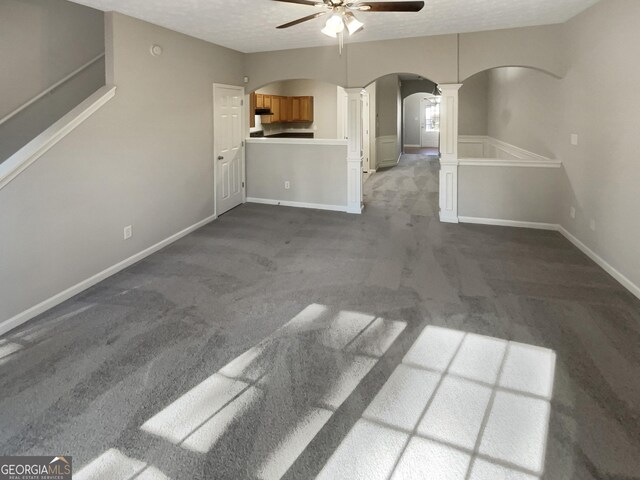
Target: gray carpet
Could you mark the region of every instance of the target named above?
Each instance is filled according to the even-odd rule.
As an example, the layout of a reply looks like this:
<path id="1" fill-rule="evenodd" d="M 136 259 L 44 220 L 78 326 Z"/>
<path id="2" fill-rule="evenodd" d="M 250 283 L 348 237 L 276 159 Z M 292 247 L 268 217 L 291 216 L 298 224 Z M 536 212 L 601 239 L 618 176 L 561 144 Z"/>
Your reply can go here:
<path id="1" fill-rule="evenodd" d="M 545 479 L 640 479 L 640 302 L 557 233 L 497 227 L 440 224 L 437 218 L 437 159 L 405 154 L 399 166 L 372 174 L 365 184 L 365 210 L 362 216 L 250 204 L 240 206 L 214 222 L 17 329 L 0 339 L 0 454 L 72 454 L 77 478 L 171 478 L 175 479 L 310 478 L 393 478 L 500 478 L 537 478 L 536 454 L 544 463 Z M 451 437 L 456 422 L 455 407 L 466 420 Z M 499 415 L 516 415 L 514 422 L 500 422 Z M 508 430 L 523 421 L 522 432 Z M 554 390 L 544 390 L 550 377 Z"/>

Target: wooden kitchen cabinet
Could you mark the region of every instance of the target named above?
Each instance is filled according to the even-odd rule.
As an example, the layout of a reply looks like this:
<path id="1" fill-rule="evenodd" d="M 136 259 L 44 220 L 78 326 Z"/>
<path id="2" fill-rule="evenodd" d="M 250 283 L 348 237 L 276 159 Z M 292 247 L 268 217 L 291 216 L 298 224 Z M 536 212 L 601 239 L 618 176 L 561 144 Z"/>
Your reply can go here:
<path id="1" fill-rule="evenodd" d="M 291 122 L 291 97 L 280 97 L 280 121 L 284 123 Z"/>
<path id="2" fill-rule="evenodd" d="M 300 121 L 305 122 L 314 122 L 314 106 L 313 97 L 309 96 L 301 97 L 301 108 L 300 106 L 301 113 L 301 117 Z"/>
<path id="3" fill-rule="evenodd" d="M 252 113 L 256 109 L 270 109 L 273 115 L 261 115 L 261 121 L 264 124 L 295 122 L 302 123 L 310 123 L 314 121 L 314 97 L 310 96 L 297 96 L 293 97 L 262 94 L 254 94 L 251 95 L 251 109 Z M 251 127 L 255 126 L 255 122 L 252 115 Z"/>
<path id="4" fill-rule="evenodd" d="M 281 103 L 280 98 L 282 97 L 271 95 L 264 95 L 264 102 L 265 108 L 269 108 L 273 115 L 263 115 L 261 120 L 263 124 L 281 123 Z"/>
<path id="5" fill-rule="evenodd" d="M 300 115 L 300 97 L 291 97 L 291 102 L 292 104 L 291 109 L 291 113 L 290 117 L 292 122 L 299 121 Z"/>
<path id="6" fill-rule="evenodd" d="M 281 120 L 280 97 L 276 96 L 271 96 L 271 110 L 273 115 L 271 117 L 271 123 L 277 123 L 281 122 Z"/>
<path id="7" fill-rule="evenodd" d="M 314 118 L 313 97 L 309 96 L 298 96 L 292 97 L 291 106 L 291 122 L 313 122 Z"/>

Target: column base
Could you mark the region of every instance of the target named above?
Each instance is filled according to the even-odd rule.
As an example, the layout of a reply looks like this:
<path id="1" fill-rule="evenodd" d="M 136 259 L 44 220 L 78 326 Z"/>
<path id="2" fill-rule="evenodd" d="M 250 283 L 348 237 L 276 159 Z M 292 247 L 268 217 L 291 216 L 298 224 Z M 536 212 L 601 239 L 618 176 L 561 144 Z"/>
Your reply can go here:
<path id="1" fill-rule="evenodd" d="M 361 214 L 364 208 L 364 205 L 362 204 L 358 207 L 347 207 L 346 213 L 353 214 Z"/>
<path id="2" fill-rule="evenodd" d="M 455 224 L 459 223 L 459 220 L 457 216 L 443 215 L 441 214 L 439 218 L 440 218 L 440 222 L 445 223 L 455 223 Z"/>

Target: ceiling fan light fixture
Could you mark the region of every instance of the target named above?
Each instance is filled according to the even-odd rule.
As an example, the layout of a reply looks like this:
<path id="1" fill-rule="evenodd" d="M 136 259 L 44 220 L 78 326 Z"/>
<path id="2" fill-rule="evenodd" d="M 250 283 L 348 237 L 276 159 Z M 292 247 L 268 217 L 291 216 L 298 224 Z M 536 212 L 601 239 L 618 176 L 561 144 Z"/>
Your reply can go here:
<path id="1" fill-rule="evenodd" d="M 329 35 L 334 36 L 338 34 L 343 31 L 345 27 L 344 16 L 340 13 L 335 13 L 326 21 L 325 28 L 322 30 L 327 30 L 327 32 L 331 32 L 335 35 Z"/>
<path id="2" fill-rule="evenodd" d="M 364 28 L 364 24 L 356 19 L 356 18 L 353 14 L 349 12 L 344 16 L 344 22 L 350 35 L 354 35 L 356 33 L 360 31 Z"/>
<path id="3" fill-rule="evenodd" d="M 325 26 L 322 30 L 321 28 L 321 33 L 322 33 L 330 37 L 335 38 L 337 37 L 337 33 L 336 33 Z"/>

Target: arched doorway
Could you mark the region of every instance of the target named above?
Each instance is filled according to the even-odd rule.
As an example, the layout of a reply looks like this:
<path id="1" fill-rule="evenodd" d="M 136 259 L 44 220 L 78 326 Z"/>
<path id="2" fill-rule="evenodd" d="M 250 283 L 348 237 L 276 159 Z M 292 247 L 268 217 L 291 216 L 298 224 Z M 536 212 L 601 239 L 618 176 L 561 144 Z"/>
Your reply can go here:
<path id="1" fill-rule="evenodd" d="M 420 92 L 408 96 L 403 101 L 403 153 L 421 154 L 435 156 L 439 155 L 440 108 L 440 96 L 432 93 Z"/>
<path id="2" fill-rule="evenodd" d="M 424 135 L 426 151 L 422 151 L 421 129 L 427 129 L 426 106 L 424 116 L 420 119 L 421 99 L 439 97 L 436 83 L 414 74 L 398 73 L 386 75 L 375 80 L 364 88 L 365 96 L 369 102 L 369 123 L 363 122 L 362 128 L 366 139 L 366 129 L 369 127 L 370 177 L 365 173 L 363 179 L 363 199 L 365 208 L 424 217 L 437 217 L 439 213 L 439 123 L 436 115 L 431 116 L 428 131 L 432 138 L 428 145 L 428 135 Z M 418 98 L 417 105 L 411 101 Z M 415 123 L 407 121 L 412 117 Z M 433 100 L 434 105 L 440 104 Z"/>

